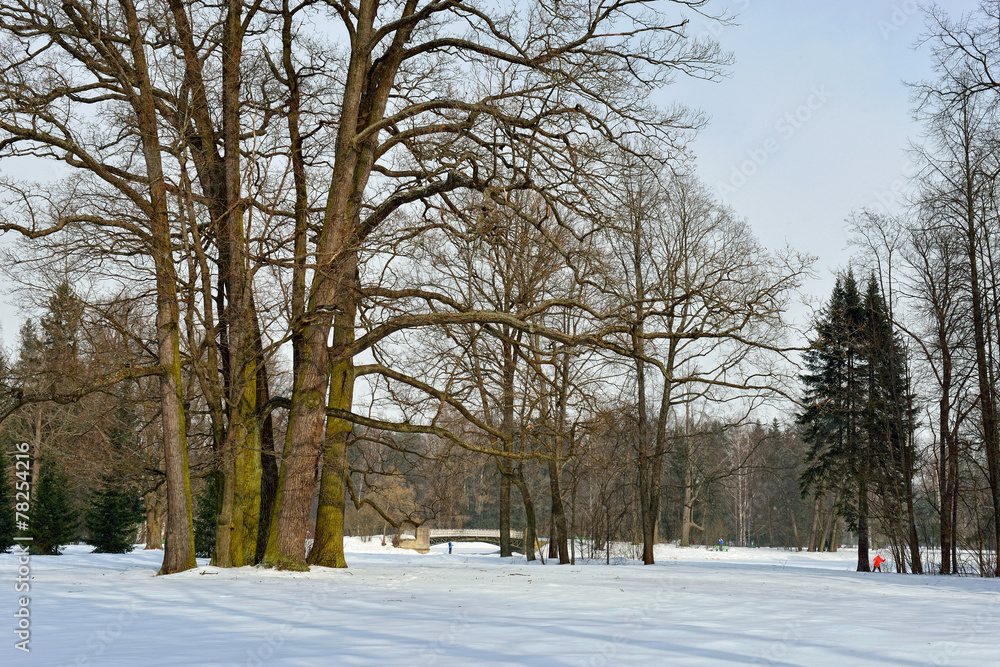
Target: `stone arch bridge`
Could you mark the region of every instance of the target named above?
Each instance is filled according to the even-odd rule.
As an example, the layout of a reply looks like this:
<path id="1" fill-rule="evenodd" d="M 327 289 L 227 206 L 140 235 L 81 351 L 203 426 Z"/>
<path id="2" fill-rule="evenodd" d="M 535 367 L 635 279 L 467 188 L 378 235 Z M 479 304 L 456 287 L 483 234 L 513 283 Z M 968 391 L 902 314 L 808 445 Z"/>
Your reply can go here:
<path id="1" fill-rule="evenodd" d="M 433 529 L 423 526 L 416 528 L 414 537 L 402 537 L 399 542 L 399 547 L 413 549 L 421 553 L 427 553 L 432 545 L 442 544 L 449 542 L 482 542 L 500 546 L 500 529 L 451 529 L 437 528 Z M 512 551 L 524 554 L 524 540 L 523 531 L 510 531 Z"/>

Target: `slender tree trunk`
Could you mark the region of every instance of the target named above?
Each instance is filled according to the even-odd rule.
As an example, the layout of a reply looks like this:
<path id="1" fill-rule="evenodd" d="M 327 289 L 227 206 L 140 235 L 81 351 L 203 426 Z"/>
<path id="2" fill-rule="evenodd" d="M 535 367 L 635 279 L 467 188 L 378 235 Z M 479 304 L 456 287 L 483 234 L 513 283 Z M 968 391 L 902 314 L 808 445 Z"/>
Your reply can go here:
<path id="1" fill-rule="evenodd" d="M 147 517 L 146 528 L 146 539 L 145 550 L 163 550 L 163 502 L 160 496 L 159 486 L 147 495 L 146 506 L 146 513 Z"/>
<path id="2" fill-rule="evenodd" d="M 904 455 L 905 456 L 904 471 L 906 486 L 905 490 L 906 514 L 908 533 L 907 537 L 910 555 L 910 569 L 912 574 L 922 574 L 923 570 L 919 545 L 919 537 L 917 533 L 913 489 L 913 448 L 912 437 L 907 436 Z"/>
<path id="3" fill-rule="evenodd" d="M 815 491 L 815 495 L 813 513 L 813 518 L 809 536 L 808 549 L 809 553 L 818 551 L 817 538 L 818 540 L 822 495 L 822 491 L 818 487 Z"/>
<path id="4" fill-rule="evenodd" d="M 838 490 L 834 497 L 834 501 L 826 518 L 823 524 L 824 528 L 822 532 L 822 541 L 819 547 L 819 551 L 836 551 L 833 541 L 839 519 L 837 512 L 837 507 L 842 493 Z"/>
<path id="5" fill-rule="evenodd" d="M 940 545 L 941 555 L 940 574 L 950 574 L 952 570 L 951 558 L 953 529 L 952 524 L 952 508 L 955 499 L 952 494 L 953 484 L 953 468 L 957 462 L 953 458 L 953 445 L 950 425 L 951 399 L 951 360 L 950 349 L 947 345 L 947 333 L 943 322 L 939 320 L 938 343 L 942 351 L 941 396 L 939 403 L 939 469 Z"/>
<path id="6" fill-rule="evenodd" d="M 511 480 L 503 471 L 500 461 L 498 459 L 497 464 L 500 470 L 499 507 L 500 549 L 500 557 L 511 557 L 513 553 L 511 545 L 510 526 L 510 508 Z"/>
<path id="7" fill-rule="evenodd" d="M 294 32 L 293 27 L 293 15 L 289 0 L 282 0 L 282 62 L 288 94 L 287 101 L 287 121 L 289 136 L 289 157 L 291 165 L 295 195 L 294 214 L 295 223 L 293 244 L 294 262 L 292 274 L 291 307 L 293 362 L 293 373 L 297 373 L 301 366 L 303 354 L 303 343 L 301 328 L 305 312 L 308 217 L 308 193 L 307 174 L 300 126 L 301 110 L 301 91 L 298 71 L 294 68 L 293 55 Z"/>
<path id="8" fill-rule="evenodd" d="M 684 464 L 683 499 L 681 532 L 681 545 L 687 547 L 691 542 L 690 528 L 703 529 L 694 522 L 693 515 L 693 505 L 695 501 L 694 484 L 694 444 L 690 432 L 690 411 L 685 409 L 685 432 L 684 443 L 685 453 Z"/>
<path id="9" fill-rule="evenodd" d="M 518 358 L 510 331 L 505 330 L 501 341 L 502 365 L 501 429 L 503 436 L 501 445 L 504 451 L 512 452 L 514 431 L 514 411 L 516 367 Z M 510 542 L 510 498 L 511 484 L 517 485 L 516 472 L 509 459 L 505 461 L 502 457 L 497 459 L 498 468 L 501 473 L 500 534 L 500 549 L 502 558 L 513 554 Z M 534 554 L 527 546 L 527 530 L 524 536 L 526 555 L 531 551 L 531 560 Z M 525 505 L 526 509 L 530 503 L 530 498 Z M 526 497 L 522 493 L 522 501 Z"/>
<path id="10" fill-rule="evenodd" d="M 552 521 L 553 525 L 552 536 L 554 540 L 550 541 L 550 558 L 558 555 L 560 564 L 568 564 L 570 559 L 567 541 L 567 532 L 565 511 L 560 488 L 560 477 L 558 464 L 551 459 L 548 463 L 548 470 L 550 481 L 550 489 L 552 496 Z"/>
<path id="11" fill-rule="evenodd" d="M 130 89 L 129 93 L 136 118 L 149 185 L 149 210 L 150 237 L 156 280 L 157 310 L 156 320 L 158 360 L 164 371 L 160 378 L 161 415 L 167 492 L 166 544 L 160 574 L 170 574 L 195 567 L 192 509 L 187 451 L 186 430 L 179 336 L 180 324 L 176 275 L 168 214 L 166 187 L 162 165 L 158 121 L 141 28 L 132 0 L 122 0 L 121 4 L 129 35 L 129 49 L 133 60 L 136 91 Z"/>
<path id="12" fill-rule="evenodd" d="M 989 362 L 985 334 L 985 320 L 979 274 L 974 177 L 972 170 L 967 170 L 966 193 L 965 191 L 967 248 L 969 263 L 969 286 L 971 293 L 971 309 L 977 369 L 979 397 L 983 442 L 987 460 L 987 475 L 990 489 L 993 523 L 994 553 L 1000 554 L 1000 459 L 1000 432 L 996 416 L 994 392 L 990 380 Z M 1000 557 L 998 557 L 993 576 L 1000 576 Z"/>
<path id="13" fill-rule="evenodd" d="M 869 560 L 868 492 L 867 487 L 867 481 L 863 475 L 858 484 L 857 524 L 858 530 L 858 551 L 857 572 L 870 572 L 871 568 Z"/>
<path id="14" fill-rule="evenodd" d="M 522 466 L 519 464 L 515 469 L 512 482 L 518 490 L 521 496 L 525 512 L 524 548 L 526 560 L 531 561 L 535 560 L 535 547 L 537 543 L 536 522 L 536 518 L 535 511 L 529 488 L 524 478 Z"/>
<path id="15" fill-rule="evenodd" d="M 260 504 L 256 550 L 254 563 L 260 563 L 264 556 L 272 517 L 278 477 L 278 464 L 276 456 L 273 423 L 270 412 L 264 414 L 270 400 L 269 382 L 267 368 L 263 361 L 258 365 L 257 398 L 257 415 L 265 414 L 261 425 L 261 457 Z M 263 349 L 259 324 L 255 319 L 255 335 L 258 358 L 263 360 Z"/>

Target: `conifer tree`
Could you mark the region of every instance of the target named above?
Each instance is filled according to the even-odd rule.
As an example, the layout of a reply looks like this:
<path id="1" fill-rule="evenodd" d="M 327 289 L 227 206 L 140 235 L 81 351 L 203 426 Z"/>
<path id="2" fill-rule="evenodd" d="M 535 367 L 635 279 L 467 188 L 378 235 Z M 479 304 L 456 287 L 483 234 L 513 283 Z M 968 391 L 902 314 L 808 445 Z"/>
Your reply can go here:
<path id="1" fill-rule="evenodd" d="M 852 271 L 838 278 L 829 303 L 816 325 L 816 335 L 804 357 L 807 372 L 801 377 L 806 386 L 805 397 L 806 408 L 798 421 L 804 427 L 803 438 L 810 446 L 802 479 L 803 491 L 822 488 L 841 490 L 838 510 L 858 536 L 858 571 L 869 571 L 868 505 L 871 477 L 871 454 L 865 430 L 868 415 L 869 363 L 867 352 L 867 314 Z"/>
<path id="2" fill-rule="evenodd" d="M 99 488 L 91 496 L 85 519 L 88 543 L 94 546 L 97 553 L 126 553 L 133 551 L 137 525 L 144 521 L 145 517 L 142 499 L 138 491 L 141 485 L 141 478 L 136 470 L 121 466 L 116 466 L 103 474 Z M 118 389 L 118 403 L 104 429 L 104 435 L 116 461 L 135 460 L 138 447 L 135 434 L 140 423 L 135 413 L 134 390 L 133 383 L 124 383 Z"/>
<path id="3" fill-rule="evenodd" d="M 133 551 L 137 525 L 145 519 L 141 498 L 138 494 L 128 489 L 110 477 L 105 477 L 101 489 L 93 494 L 85 519 L 88 536 L 87 542 L 95 547 L 94 553 L 127 553 Z"/>
<path id="4" fill-rule="evenodd" d="M 50 457 L 43 457 L 39 463 L 38 477 L 33 487 L 33 500 L 29 527 L 32 539 L 32 552 L 43 555 L 59 555 L 61 547 L 73 540 L 77 536 L 78 516 L 70 501 L 67 484 L 67 478 L 60 465 Z"/>
<path id="5" fill-rule="evenodd" d="M 852 271 L 837 279 L 829 304 L 816 325 L 816 334 L 805 356 L 806 409 L 799 417 L 804 439 L 810 446 L 801 482 L 803 490 L 823 488 L 840 491 L 838 510 L 858 536 L 858 571 L 870 571 L 869 555 L 871 500 L 873 493 L 895 504 L 896 512 L 910 523 L 906 540 L 918 551 L 912 505 L 913 448 L 911 439 L 914 417 L 913 400 L 905 370 L 906 353 L 894 331 L 874 275 L 870 279 L 862 296 Z M 919 563 L 912 568 L 919 572 Z"/>
<path id="6" fill-rule="evenodd" d="M 213 557 L 216 537 L 218 510 L 218 497 L 216 480 L 215 476 L 209 476 L 204 488 L 197 498 L 195 504 L 196 508 L 194 522 L 195 556 L 205 558 Z"/>
<path id="7" fill-rule="evenodd" d="M 876 490 L 883 499 L 893 525 L 899 528 L 897 535 L 901 543 L 907 544 L 911 553 L 910 566 L 914 573 L 922 572 L 915 521 L 912 485 L 916 463 L 912 435 L 915 425 L 916 410 L 907 372 L 907 356 L 905 347 L 896 334 L 876 279 L 873 274 L 869 279 L 865 296 L 866 328 L 866 354 L 868 361 L 868 396 L 865 428 L 870 450 L 873 454 L 871 473 Z"/>
<path id="8" fill-rule="evenodd" d="M 0 456 L 0 553 L 4 553 L 14 544 L 15 528 L 15 511 L 14 507 L 15 501 L 13 487 L 11 482 L 8 458 L 7 454 L 3 452 Z"/>

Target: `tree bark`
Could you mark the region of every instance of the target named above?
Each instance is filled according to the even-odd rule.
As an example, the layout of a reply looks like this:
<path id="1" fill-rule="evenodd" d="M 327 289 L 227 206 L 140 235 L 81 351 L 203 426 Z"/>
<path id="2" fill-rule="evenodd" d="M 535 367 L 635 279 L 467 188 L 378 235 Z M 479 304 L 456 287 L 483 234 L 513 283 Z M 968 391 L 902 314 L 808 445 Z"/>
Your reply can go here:
<path id="1" fill-rule="evenodd" d="M 145 550 L 163 550 L 163 506 L 158 487 L 146 495 L 146 513 L 147 517 L 146 528 L 146 539 Z"/>
<path id="2" fill-rule="evenodd" d="M 988 353 L 986 348 L 985 323 L 982 305 L 982 294 L 978 272 L 978 252 L 974 201 L 970 193 L 968 197 L 968 214 L 967 236 L 969 263 L 969 284 L 971 292 L 971 304 L 977 369 L 981 422 L 984 448 L 987 460 L 987 474 L 992 506 L 994 553 L 1000 555 L 1000 464 L 998 450 L 1000 446 L 1000 437 L 995 408 L 995 400 L 990 378 Z M 1000 577 L 1000 558 L 996 558 L 996 567 L 992 575 Z"/>
<path id="3" fill-rule="evenodd" d="M 813 518 L 809 537 L 808 548 L 808 552 L 814 552 L 818 551 L 817 541 L 819 528 L 822 494 L 821 488 L 815 489 L 815 495 L 813 511 Z"/>
<path id="4" fill-rule="evenodd" d="M 869 557 L 868 494 L 867 481 L 863 477 L 859 481 L 857 490 L 858 494 L 857 511 L 858 545 L 858 549 L 857 572 L 871 572 Z"/>
<path id="5" fill-rule="evenodd" d="M 279 479 L 275 513 L 264 561 L 265 565 L 282 569 L 307 569 L 304 552 L 314 480 L 326 417 L 326 393 L 329 380 L 327 341 L 332 322 L 332 309 L 355 310 L 359 296 L 354 284 L 360 242 L 359 232 L 363 197 L 376 157 L 378 133 L 371 133 L 362 141 L 356 140 L 360 133 L 383 119 L 399 66 L 404 57 L 405 46 L 416 24 L 410 23 L 396 30 L 390 45 L 374 65 L 369 44 L 375 33 L 379 4 L 373 0 L 363 0 L 357 7 L 355 33 L 347 67 L 334 155 L 334 162 L 322 225 L 315 248 L 315 263 L 307 310 L 303 315 L 301 357 L 295 378 L 288 430 Z M 410 0 L 401 13 L 401 20 L 412 16 L 417 4 Z"/>
<path id="6" fill-rule="evenodd" d="M 513 553 L 511 544 L 510 525 L 510 502 L 511 482 L 508 476 L 502 470 L 500 461 L 498 459 L 497 464 L 500 471 L 499 502 L 498 507 L 499 511 L 500 545 L 500 557 L 511 557 Z"/>
<path id="7" fill-rule="evenodd" d="M 570 559 L 567 541 L 567 531 L 565 511 L 561 495 L 559 470 L 556 461 L 549 459 L 548 470 L 550 481 L 550 490 L 552 497 L 552 512 L 553 526 L 552 535 L 557 551 L 553 554 L 552 545 L 550 541 L 550 558 L 558 554 L 560 564 L 568 564 Z"/>
<path id="8" fill-rule="evenodd" d="M 353 427 L 349 421 L 331 416 L 327 420 L 321 477 L 319 502 L 314 543 L 308 557 L 308 564 L 339 568 L 347 567 L 343 546 L 344 512 L 346 477 L 348 473 L 348 441 Z M 331 369 L 329 405 L 336 410 L 350 411 L 352 407 L 355 375 L 353 359 L 347 357 L 335 363 Z M 355 315 L 354 310 L 336 314 L 333 347 L 339 351 L 354 341 L 354 321 Z"/>
<path id="9" fill-rule="evenodd" d="M 171 574 L 195 567 L 192 509 L 187 451 L 186 430 L 179 336 L 179 314 L 176 271 L 173 256 L 158 124 L 143 35 L 132 0 L 122 0 L 121 4 L 128 32 L 129 48 L 134 64 L 135 87 L 128 90 L 135 113 L 149 185 L 149 215 L 150 240 L 156 279 L 157 310 L 156 321 L 158 361 L 165 371 L 160 377 L 160 400 L 167 493 L 166 541 L 160 574 Z"/>
<path id="10" fill-rule="evenodd" d="M 535 510 L 529 488 L 524 478 L 522 465 L 518 464 L 514 470 L 512 482 L 519 492 L 521 496 L 525 512 L 524 549 L 525 556 L 527 561 L 532 561 L 536 559 L 535 548 L 537 544 L 536 517 Z"/>

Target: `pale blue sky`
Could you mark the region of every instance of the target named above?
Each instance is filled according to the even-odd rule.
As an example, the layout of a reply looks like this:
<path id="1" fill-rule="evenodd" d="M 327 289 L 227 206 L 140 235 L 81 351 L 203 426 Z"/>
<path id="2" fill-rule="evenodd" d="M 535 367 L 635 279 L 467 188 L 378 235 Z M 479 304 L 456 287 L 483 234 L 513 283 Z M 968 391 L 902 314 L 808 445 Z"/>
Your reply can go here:
<path id="1" fill-rule="evenodd" d="M 914 49 L 924 30 L 924 16 L 915 2 L 896 0 L 840 0 L 833 2 L 778 0 L 731 0 L 722 4 L 738 12 L 737 25 L 720 30 L 705 22 L 694 26 L 695 33 L 712 33 L 737 59 L 729 78 L 718 83 L 680 81 L 662 91 L 666 97 L 703 109 L 712 119 L 693 144 L 700 175 L 740 214 L 747 217 L 759 237 L 770 247 L 788 245 L 818 257 L 817 278 L 805 287 L 814 298 L 825 300 L 832 285 L 831 274 L 850 260 L 845 221 L 852 211 L 884 203 L 892 206 L 902 198 L 889 193 L 903 183 L 908 170 L 907 141 L 919 138 L 920 128 L 912 122 L 910 93 L 902 83 L 931 77 L 928 53 Z M 976 8 L 976 0 L 956 0 L 941 4 L 954 15 Z"/>

